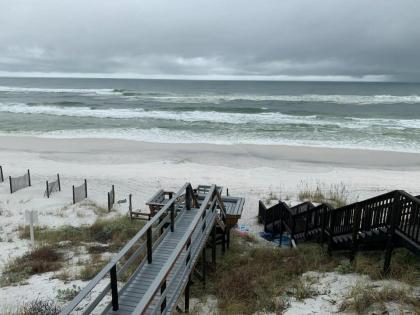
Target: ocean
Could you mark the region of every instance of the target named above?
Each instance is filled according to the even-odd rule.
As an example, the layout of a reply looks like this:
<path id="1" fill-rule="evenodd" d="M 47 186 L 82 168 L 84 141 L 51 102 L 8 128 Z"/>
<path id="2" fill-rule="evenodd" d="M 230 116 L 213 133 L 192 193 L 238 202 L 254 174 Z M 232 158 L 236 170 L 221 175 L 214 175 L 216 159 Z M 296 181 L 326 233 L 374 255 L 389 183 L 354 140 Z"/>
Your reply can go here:
<path id="1" fill-rule="evenodd" d="M 0 135 L 32 135 L 42 137 L 69 138 L 112 138 L 165 143 L 187 143 L 296 145 L 339 148 L 353 148 L 410 152 L 420 152 L 420 83 L 293 82 L 239 81 L 204 81 L 113 79 L 0 78 Z"/>

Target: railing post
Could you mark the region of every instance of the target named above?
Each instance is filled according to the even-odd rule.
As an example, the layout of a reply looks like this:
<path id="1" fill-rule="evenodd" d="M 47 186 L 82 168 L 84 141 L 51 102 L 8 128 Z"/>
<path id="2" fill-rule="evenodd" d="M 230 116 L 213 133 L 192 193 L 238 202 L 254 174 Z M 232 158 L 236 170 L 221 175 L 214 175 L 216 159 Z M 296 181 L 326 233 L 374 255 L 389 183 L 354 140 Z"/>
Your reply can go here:
<path id="1" fill-rule="evenodd" d="M 50 196 L 49 193 L 49 188 L 48 179 L 46 182 L 46 190 L 47 198 L 51 197 Z"/>
<path id="2" fill-rule="evenodd" d="M 385 275 L 389 274 L 392 254 L 394 246 L 394 237 L 396 225 L 396 221 L 400 210 L 399 208 L 400 204 L 400 195 L 398 191 L 396 191 L 394 197 L 394 201 L 390 215 L 390 225 L 387 231 L 387 242 L 384 262 L 383 273 Z"/>
<path id="3" fill-rule="evenodd" d="M 335 218 L 334 211 L 331 211 L 329 214 L 329 231 L 328 248 L 328 254 L 331 254 L 333 243 L 334 224 Z"/>
<path id="4" fill-rule="evenodd" d="M 113 311 L 117 311 L 119 308 L 118 294 L 117 277 L 116 265 L 115 265 L 110 269 L 111 289 L 112 301 L 112 305 Z"/>
<path id="5" fill-rule="evenodd" d="M 31 182 L 30 171 L 28 168 L 27 172 L 28 176 L 28 186 L 31 186 Z"/>
<path id="6" fill-rule="evenodd" d="M 229 190 L 230 189 L 226 188 L 227 192 L 227 196 L 229 196 Z"/>
<path id="7" fill-rule="evenodd" d="M 57 174 L 57 178 L 58 186 L 59 191 L 61 191 L 61 185 L 60 178 L 59 174 Z"/>
<path id="8" fill-rule="evenodd" d="M 307 240 L 308 230 L 309 221 L 310 215 L 309 209 L 306 209 L 305 225 L 305 229 L 304 234 L 305 241 Z"/>
<path id="9" fill-rule="evenodd" d="M 150 226 L 147 231 L 147 255 L 148 263 L 151 264 L 152 262 L 152 229 Z"/>
<path id="10" fill-rule="evenodd" d="M 291 216 L 292 220 L 292 227 L 290 237 L 290 247 L 293 247 L 293 241 L 295 232 L 296 222 L 295 218 L 292 214 Z"/>
<path id="11" fill-rule="evenodd" d="M 185 305 L 185 313 L 189 313 L 189 309 L 190 289 L 190 284 L 191 282 L 190 275 L 187 281 L 187 284 L 185 288 Z"/>
<path id="12" fill-rule="evenodd" d="M 192 198 L 190 190 L 190 186 L 187 186 L 186 189 L 185 198 L 186 208 L 187 210 L 191 210 L 191 198 Z"/>
<path id="13" fill-rule="evenodd" d="M 0 166 L 0 182 L 3 182 L 4 180 L 2 166 Z"/>
<path id="14" fill-rule="evenodd" d="M 11 195 L 13 192 L 12 182 L 12 178 L 10 175 L 9 177 L 10 191 Z"/>
<path id="15" fill-rule="evenodd" d="M 175 210 L 174 203 L 172 203 L 170 207 L 170 226 L 171 232 L 174 232 L 175 216 Z"/>
<path id="16" fill-rule="evenodd" d="M 321 218 L 321 233 L 320 240 L 321 246 L 323 246 L 325 233 L 326 217 L 327 209 L 324 205 L 323 208 L 320 210 L 322 211 Z"/>
<path id="17" fill-rule="evenodd" d="M 358 245 L 358 234 L 362 220 L 361 219 L 361 208 L 359 203 L 357 203 L 354 212 L 353 224 L 352 239 L 352 247 L 350 255 L 350 261 L 354 260 Z"/>
<path id="18" fill-rule="evenodd" d="M 216 263 L 216 227 L 214 223 L 212 230 L 212 262 L 214 266 Z"/>
<path id="19" fill-rule="evenodd" d="M 112 211 L 111 210 L 111 201 L 110 192 L 107 193 L 108 205 L 108 212 Z"/>
<path id="20" fill-rule="evenodd" d="M 206 259 L 206 246 L 204 246 L 202 252 L 202 274 L 203 282 L 203 286 L 205 286 L 206 282 L 206 262 L 207 264 Z"/>

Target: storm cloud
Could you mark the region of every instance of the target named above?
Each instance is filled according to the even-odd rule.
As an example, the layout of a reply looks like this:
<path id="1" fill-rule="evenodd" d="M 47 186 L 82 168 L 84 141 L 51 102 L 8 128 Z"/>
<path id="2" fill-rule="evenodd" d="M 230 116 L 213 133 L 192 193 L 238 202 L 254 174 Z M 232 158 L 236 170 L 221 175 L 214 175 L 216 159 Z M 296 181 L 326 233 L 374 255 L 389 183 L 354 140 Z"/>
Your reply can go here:
<path id="1" fill-rule="evenodd" d="M 420 0 L 379 1 L 343 0 L 274 0 L 253 1 L 245 0 L 191 0 L 187 1 L 161 0 L 60 0 L 0 0 L 0 74 L 43 73 L 77 74 L 81 75 L 98 74 L 113 76 L 228 78 L 303 78 L 420 80 Z"/>

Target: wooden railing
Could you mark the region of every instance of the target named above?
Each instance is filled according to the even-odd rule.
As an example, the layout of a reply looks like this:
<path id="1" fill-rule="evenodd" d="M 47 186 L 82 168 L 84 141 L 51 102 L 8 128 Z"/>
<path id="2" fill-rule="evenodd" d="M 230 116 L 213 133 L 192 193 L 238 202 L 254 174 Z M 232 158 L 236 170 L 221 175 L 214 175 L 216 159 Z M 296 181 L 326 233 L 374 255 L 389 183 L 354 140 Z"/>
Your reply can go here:
<path id="1" fill-rule="evenodd" d="M 86 302 L 87 298 L 91 293 L 93 289 L 97 287 L 100 282 L 109 275 L 110 283 L 101 290 L 93 301 L 83 306 L 83 310 L 82 314 L 90 314 L 110 290 L 111 292 L 113 309 L 118 310 L 118 289 L 117 284 L 118 280 L 124 276 L 129 279 L 132 275 L 126 274 L 132 264 L 141 260 L 140 267 L 147 262 L 150 263 L 153 261 L 153 251 L 169 231 L 174 231 L 176 219 L 180 216 L 176 210 L 180 205 L 184 205 L 180 211 L 191 209 L 191 205 L 196 205 L 196 200 L 191 185 L 187 182 L 165 205 L 151 220 L 146 223 L 143 227 L 111 260 L 79 293 L 62 311 L 60 315 L 69 314 L 83 301 Z M 141 259 L 144 255 L 147 259 Z"/>
<path id="2" fill-rule="evenodd" d="M 179 274 L 182 272 L 181 279 L 184 279 L 191 271 L 193 267 L 193 257 L 196 257 L 201 247 L 206 244 L 203 242 L 204 234 L 209 231 L 209 224 L 216 219 L 217 214 L 216 207 L 218 206 L 221 211 L 224 211 L 223 204 L 215 185 L 212 185 L 200 207 L 197 214 L 190 226 L 161 270 L 139 302 L 132 314 L 144 314 L 150 304 L 159 294 L 158 303 L 160 312 L 163 313 L 167 308 L 171 301 L 167 301 L 167 288 L 171 286 Z M 168 282 L 169 275 L 178 263 L 181 263 L 184 268 L 179 268 L 177 273 L 173 274 L 170 281 Z M 177 285 L 182 287 L 182 281 Z"/>
<path id="3" fill-rule="evenodd" d="M 414 197 L 410 195 L 403 191 L 399 191 L 399 197 L 398 201 L 400 206 L 400 212 L 398 218 L 395 223 L 396 229 L 399 233 L 402 236 L 409 240 L 409 242 L 412 242 L 414 246 L 420 248 L 420 201 L 418 197 Z"/>

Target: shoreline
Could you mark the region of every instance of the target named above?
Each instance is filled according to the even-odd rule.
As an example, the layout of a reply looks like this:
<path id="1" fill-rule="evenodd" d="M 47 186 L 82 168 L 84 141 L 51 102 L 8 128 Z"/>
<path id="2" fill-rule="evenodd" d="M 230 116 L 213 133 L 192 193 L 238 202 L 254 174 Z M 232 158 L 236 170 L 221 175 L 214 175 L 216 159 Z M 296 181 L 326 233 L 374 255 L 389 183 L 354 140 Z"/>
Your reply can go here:
<path id="1" fill-rule="evenodd" d="M 87 155 L 112 154 L 121 157 L 113 162 L 129 163 L 150 162 L 166 160 L 185 161 L 196 163 L 240 168 L 259 167 L 280 167 L 287 163 L 293 162 L 297 163 L 362 168 L 395 169 L 401 170 L 416 169 L 420 168 L 420 153 L 355 149 L 300 146 L 275 145 L 237 144 L 232 145 L 196 143 L 192 144 L 156 143 L 131 140 L 100 138 L 47 138 L 28 136 L 0 136 L 0 152 L 20 152 L 44 154 L 49 154 L 52 159 L 59 159 L 79 153 L 83 153 Z M 215 159 L 220 160 L 214 165 Z M 141 154 L 140 160 L 137 155 Z"/>

